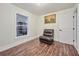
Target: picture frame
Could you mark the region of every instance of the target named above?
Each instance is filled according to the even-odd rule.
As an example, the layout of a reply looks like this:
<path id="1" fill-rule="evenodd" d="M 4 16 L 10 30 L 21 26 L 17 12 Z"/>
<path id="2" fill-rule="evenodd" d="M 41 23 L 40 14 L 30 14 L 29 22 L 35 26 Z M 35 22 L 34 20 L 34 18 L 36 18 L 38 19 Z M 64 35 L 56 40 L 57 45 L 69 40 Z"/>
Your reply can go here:
<path id="1" fill-rule="evenodd" d="M 52 15 L 45 16 L 44 19 L 44 23 L 47 24 L 52 23 L 56 23 L 56 14 L 52 14 Z"/>

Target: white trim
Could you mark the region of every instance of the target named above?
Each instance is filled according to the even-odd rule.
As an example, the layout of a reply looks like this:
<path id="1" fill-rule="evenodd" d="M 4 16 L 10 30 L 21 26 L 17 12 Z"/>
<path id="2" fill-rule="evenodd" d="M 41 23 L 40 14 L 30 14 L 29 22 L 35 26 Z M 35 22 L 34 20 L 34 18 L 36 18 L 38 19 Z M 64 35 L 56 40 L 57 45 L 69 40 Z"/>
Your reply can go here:
<path id="1" fill-rule="evenodd" d="M 76 51 L 77 49 L 78 55 L 79 53 L 79 49 L 77 47 Z"/>
<path id="2" fill-rule="evenodd" d="M 35 37 L 30 37 L 26 40 L 27 39 L 23 40 L 20 40 L 16 42 L 10 44 L 0 47 L 0 52 L 3 51 L 4 51 L 11 48 L 21 44 L 25 42 L 27 42 L 36 38 L 40 36 L 33 36 Z"/>

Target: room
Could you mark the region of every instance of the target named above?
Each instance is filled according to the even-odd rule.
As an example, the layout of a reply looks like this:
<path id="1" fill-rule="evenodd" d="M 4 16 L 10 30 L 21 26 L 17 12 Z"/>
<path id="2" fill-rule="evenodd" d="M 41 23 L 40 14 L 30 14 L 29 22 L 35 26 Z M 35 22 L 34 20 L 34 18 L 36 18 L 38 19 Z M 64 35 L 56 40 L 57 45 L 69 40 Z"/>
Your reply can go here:
<path id="1" fill-rule="evenodd" d="M 0 3 L 0 56 L 78 56 L 79 54 L 79 41 L 78 37 L 79 33 L 79 4 L 77 3 Z M 47 32 L 51 32 L 51 34 L 49 33 Z"/>

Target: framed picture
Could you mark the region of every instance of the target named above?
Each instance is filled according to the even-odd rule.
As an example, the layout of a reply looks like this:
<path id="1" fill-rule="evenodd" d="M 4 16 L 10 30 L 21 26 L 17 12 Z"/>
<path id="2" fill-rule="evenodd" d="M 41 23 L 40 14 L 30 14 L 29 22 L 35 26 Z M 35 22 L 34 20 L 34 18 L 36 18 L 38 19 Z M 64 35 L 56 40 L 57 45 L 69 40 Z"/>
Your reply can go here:
<path id="1" fill-rule="evenodd" d="M 16 30 L 17 36 L 20 36 L 27 35 L 27 25 L 28 21 L 27 23 L 28 17 L 20 14 L 16 14 Z"/>
<path id="2" fill-rule="evenodd" d="M 45 24 L 50 23 L 56 23 L 56 14 L 52 14 L 54 15 L 49 15 L 44 17 L 44 20 Z"/>

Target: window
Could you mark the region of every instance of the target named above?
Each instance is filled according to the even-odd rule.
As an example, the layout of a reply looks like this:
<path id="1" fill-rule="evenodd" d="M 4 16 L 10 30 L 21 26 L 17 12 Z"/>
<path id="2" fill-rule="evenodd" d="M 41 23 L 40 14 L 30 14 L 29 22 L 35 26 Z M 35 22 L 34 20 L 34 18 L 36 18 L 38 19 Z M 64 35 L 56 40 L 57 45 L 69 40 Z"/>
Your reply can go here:
<path id="1" fill-rule="evenodd" d="M 17 36 L 20 36 L 27 35 L 27 19 L 28 17 L 23 15 L 17 14 L 16 15 L 16 26 Z"/>

